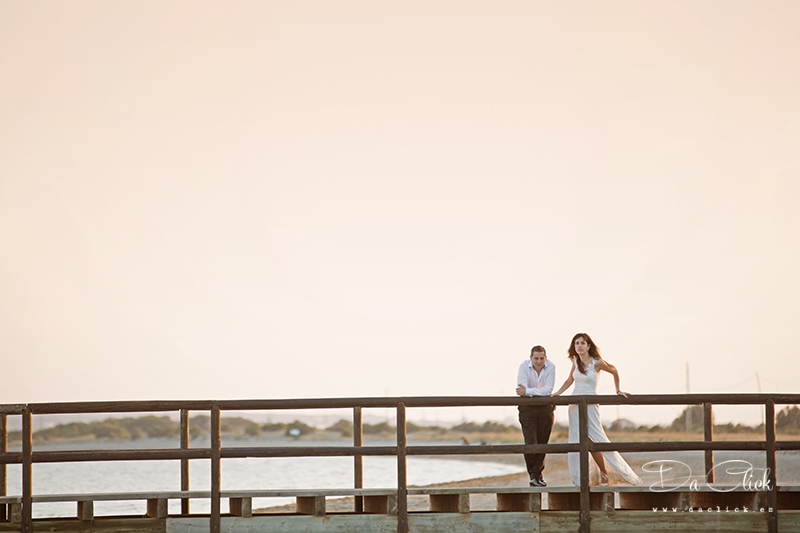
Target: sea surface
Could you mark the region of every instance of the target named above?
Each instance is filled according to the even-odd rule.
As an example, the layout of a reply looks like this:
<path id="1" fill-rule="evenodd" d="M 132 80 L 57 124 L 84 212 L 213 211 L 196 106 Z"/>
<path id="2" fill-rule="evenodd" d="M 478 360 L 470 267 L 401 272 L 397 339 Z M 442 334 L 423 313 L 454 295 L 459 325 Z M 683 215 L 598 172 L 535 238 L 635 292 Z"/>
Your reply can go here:
<path id="1" fill-rule="evenodd" d="M 180 489 L 180 461 L 119 461 L 52 463 L 33 463 L 33 494 L 49 494 L 151 491 L 175 491 Z M 303 457 L 297 458 L 265 458 L 221 459 L 221 490 L 343 488 L 354 487 L 354 461 L 352 457 Z M 516 473 L 524 470 L 524 466 L 500 462 L 421 457 L 407 457 L 407 476 L 409 485 L 421 485 Z M 35 445 L 34 451 L 85 449 L 176 448 L 174 439 L 142 439 L 137 441 L 105 441 Z M 395 457 L 370 456 L 363 458 L 364 488 L 393 488 L 397 486 L 397 461 Z M 146 501 L 112 501 L 94 503 L 94 515 L 146 514 Z M 210 490 L 210 459 L 190 460 L 190 490 Z M 223 446 L 293 445 L 304 446 L 349 446 L 350 442 L 334 441 L 298 441 L 282 440 L 265 442 L 255 439 L 238 442 L 224 442 Z M 34 503 L 33 517 L 76 516 L 76 503 Z M 8 478 L 7 494 L 21 495 L 21 466 L 17 464 L 7 466 Z M 294 503 L 294 498 L 254 498 L 253 509 Z M 210 513 L 210 501 L 206 499 L 191 500 L 191 512 Z M 169 502 L 170 513 L 180 513 L 180 500 Z M 394 445 L 394 440 L 383 442 L 369 442 L 364 445 Z M 189 447 L 209 446 L 204 442 L 193 443 Z M 227 500 L 222 499 L 222 511 L 227 512 Z"/>

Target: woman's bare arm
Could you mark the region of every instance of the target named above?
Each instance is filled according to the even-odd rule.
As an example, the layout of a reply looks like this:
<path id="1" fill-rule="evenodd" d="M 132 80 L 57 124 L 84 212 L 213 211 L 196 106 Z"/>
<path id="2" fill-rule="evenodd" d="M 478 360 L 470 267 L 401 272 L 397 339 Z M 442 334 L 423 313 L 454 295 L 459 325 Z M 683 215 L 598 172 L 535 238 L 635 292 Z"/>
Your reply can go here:
<path id="1" fill-rule="evenodd" d="M 595 369 L 599 371 L 604 371 L 609 372 L 613 376 L 615 385 L 616 393 L 624 397 L 628 397 L 629 393 L 623 392 L 620 388 L 620 382 L 619 373 L 615 366 L 602 359 L 600 359 L 595 362 Z"/>

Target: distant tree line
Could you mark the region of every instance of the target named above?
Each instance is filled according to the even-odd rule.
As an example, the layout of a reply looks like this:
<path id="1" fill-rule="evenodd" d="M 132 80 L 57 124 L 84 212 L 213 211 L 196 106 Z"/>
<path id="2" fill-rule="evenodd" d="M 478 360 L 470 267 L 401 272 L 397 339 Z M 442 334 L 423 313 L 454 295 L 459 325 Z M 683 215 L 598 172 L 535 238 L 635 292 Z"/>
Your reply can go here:
<path id="1" fill-rule="evenodd" d="M 179 422 L 171 419 L 167 416 L 156 416 L 151 415 L 135 418 L 109 418 L 101 421 L 89 422 L 73 422 L 57 425 L 34 432 L 33 441 L 39 443 L 61 440 L 104 439 L 128 439 L 178 437 L 180 429 Z M 260 426 L 251 420 L 240 417 L 222 417 L 220 431 L 225 434 L 257 435 L 264 431 L 277 430 L 287 432 L 292 428 L 300 428 L 303 434 L 317 430 L 300 422 L 289 424 L 267 424 Z M 189 433 L 192 438 L 205 435 L 210 432 L 210 417 L 206 415 L 198 415 L 190 419 Z M 21 431 L 9 431 L 8 436 L 10 442 L 21 442 Z"/>
<path id="2" fill-rule="evenodd" d="M 40 443 L 59 440 L 99 439 L 126 439 L 179 437 L 179 423 L 166 416 L 150 415 L 136 418 L 111 418 L 94 422 L 71 422 L 36 431 L 33 436 L 34 442 Z M 322 430 L 300 421 L 258 424 L 248 419 L 240 417 L 222 417 L 221 422 L 221 433 L 233 435 L 257 436 L 263 433 L 278 433 L 288 436 L 299 437 L 319 432 L 338 433 L 344 437 L 351 437 L 353 433 L 353 421 L 343 419 Z M 614 421 L 608 428 L 619 431 L 687 432 L 687 416 L 690 417 L 690 432 L 703 432 L 703 408 L 699 404 L 686 407 L 668 426 L 639 426 L 621 421 Z M 508 433 L 521 431 L 517 425 L 507 425 L 492 421 L 480 423 L 464 422 L 451 428 L 434 425 L 426 426 L 407 421 L 407 433 L 428 432 L 436 435 Z M 796 434 L 800 432 L 800 409 L 796 406 L 787 406 L 776 414 L 776 428 L 779 432 Z M 374 423 L 363 423 L 362 430 L 364 435 L 390 437 L 396 434 L 396 427 L 386 422 Z M 206 436 L 210 431 L 210 416 L 198 415 L 190 418 L 190 437 Z M 762 431 L 763 425 L 754 427 L 741 424 L 714 424 L 714 431 L 721 433 L 744 433 Z M 10 442 L 21 442 L 21 431 L 11 431 L 8 435 Z M 563 426 L 555 424 L 554 431 L 567 430 Z"/>
<path id="3" fill-rule="evenodd" d="M 618 421 L 611 425 L 612 429 L 620 430 L 657 432 L 661 431 L 678 432 L 703 432 L 704 412 L 702 405 L 692 405 L 687 407 L 667 426 L 655 425 L 623 428 L 614 426 Z M 776 414 L 775 423 L 777 431 L 787 433 L 800 433 L 800 409 L 796 406 L 787 406 Z M 739 423 L 713 424 L 713 432 L 726 433 L 753 433 L 763 431 L 763 425 L 751 426 Z"/>

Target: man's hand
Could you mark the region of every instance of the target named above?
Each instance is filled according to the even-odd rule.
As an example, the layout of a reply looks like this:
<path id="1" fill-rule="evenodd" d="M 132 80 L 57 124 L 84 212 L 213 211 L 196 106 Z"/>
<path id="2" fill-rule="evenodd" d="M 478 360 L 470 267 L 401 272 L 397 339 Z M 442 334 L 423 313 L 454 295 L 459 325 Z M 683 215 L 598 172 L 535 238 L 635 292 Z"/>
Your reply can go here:
<path id="1" fill-rule="evenodd" d="M 516 394 L 519 396 L 525 396 L 526 390 L 526 388 L 522 385 L 518 385 L 517 389 L 516 390 Z"/>

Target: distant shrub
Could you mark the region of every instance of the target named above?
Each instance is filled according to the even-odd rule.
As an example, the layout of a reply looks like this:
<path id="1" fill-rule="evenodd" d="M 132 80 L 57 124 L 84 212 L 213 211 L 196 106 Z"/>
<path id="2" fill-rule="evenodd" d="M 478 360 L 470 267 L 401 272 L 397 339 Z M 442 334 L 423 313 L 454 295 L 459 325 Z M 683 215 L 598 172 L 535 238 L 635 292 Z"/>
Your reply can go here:
<path id="1" fill-rule="evenodd" d="M 702 405 L 692 405 L 685 408 L 678 417 L 675 418 L 669 427 L 670 430 L 674 432 L 687 432 L 687 417 L 691 416 L 690 425 L 690 432 L 698 432 L 703 430 L 704 412 Z"/>
<path id="2" fill-rule="evenodd" d="M 278 423 L 266 422 L 268 423 L 262 424 L 260 428 L 262 432 L 285 432 L 287 428 L 287 424 L 283 423 Z"/>
<path id="3" fill-rule="evenodd" d="M 436 433 L 440 433 L 447 430 L 439 426 L 424 426 L 418 425 L 412 422 L 407 422 L 407 433 L 412 433 L 424 431 L 432 431 Z"/>
<path id="4" fill-rule="evenodd" d="M 501 433 L 518 431 L 518 427 L 505 425 L 497 422 L 487 421 L 482 424 L 478 424 L 474 422 L 465 422 L 451 428 L 451 431 L 466 433 Z"/>
<path id="5" fill-rule="evenodd" d="M 39 442 L 60 439 L 93 438 L 102 439 L 136 439 L 145 436 L 153 438 L 177 436 L 178 432 L 178 424 L 166 416 L 149 416 L 119 419 L 111 418 L 91 423 L 77 422 L 58 425 L 38 431 L 34 434 L 34 441 Z"/>
<path id="6" fill-rule="evenodd" d="M 796 433 L 800 432 L 800 409 L 796 406 L 788 406 L 777 413 L 775 421 L 776 429 L 788 432 Z"/>
<path id="7" fill-rule="evenodd" d="M 371 424 L 365 423 L 362 427 L 363 433 L 369 435 L 373 435 L 390 434 L 396 432 L 395 427 L 390 425 L 386 422 L 382 422 L 377 424 Z"/>
<path id="8" fill-rule="evenodd" d="M 190 436 L 200 436 L 208 434 L 210 431 L 210 416 L 206 415 L 196 415 L 190 419 Z"/>
<path id="9" fill-rule="evenodd" d="M 353 435 L 353 423 L 349 420 L 344 419 L 340 419 L 339 421 L 327 428 L 327 431 L 335 432 L 339 432 L 343 437 L 348 437 Z"/>
<path id="10" fill-rule="evenodd" d="M 296 420 L 288 425 L 286 431 L 286 436 L 300 436 L 316 432 L 316 428 L 308 425 L 298 420 Z"/>

